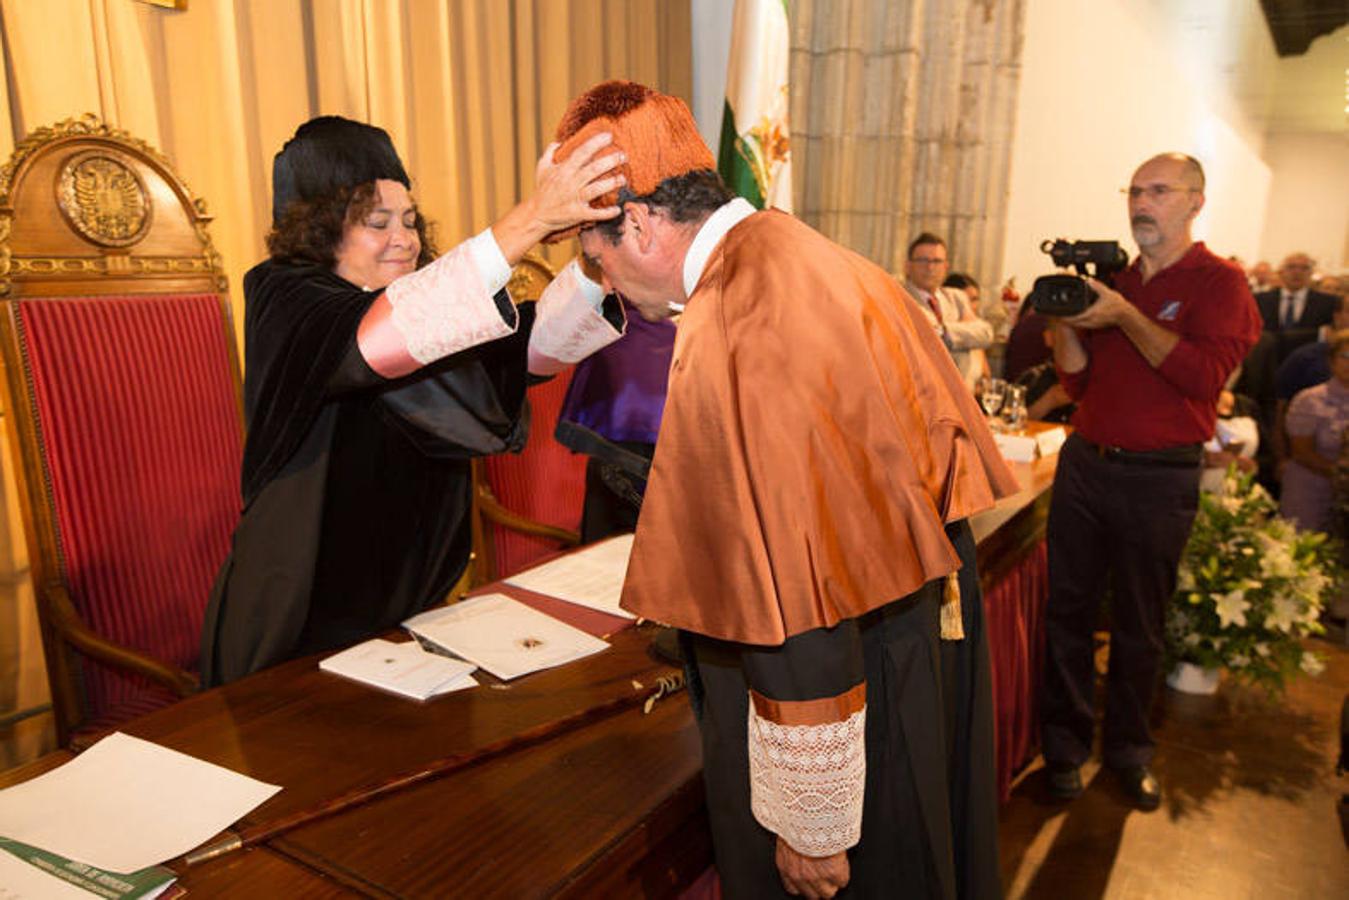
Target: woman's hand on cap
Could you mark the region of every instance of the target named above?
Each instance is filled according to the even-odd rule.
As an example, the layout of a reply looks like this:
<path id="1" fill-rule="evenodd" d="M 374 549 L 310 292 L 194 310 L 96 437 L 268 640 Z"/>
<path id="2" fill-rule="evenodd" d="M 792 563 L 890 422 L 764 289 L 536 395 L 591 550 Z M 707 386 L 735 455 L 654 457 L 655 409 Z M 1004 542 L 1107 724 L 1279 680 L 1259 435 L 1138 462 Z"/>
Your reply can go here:
<path id="1" fill-rule="evenodd" d="M 618 206 L 592 207 L 592 201 L 621 187 L 625 182 L 623 175 L 613 170 L 627 159 L 621 151 L 603 152 L 612 141 L 612 136 L 605 132 L 594 136 L 578 147 L 562 163 L 555 162 L 553 158 L 559 145 L 555 143 L 549 145 L 541 156 L 536 169 L 536 189 L 532 201 L 534 217 L 544 234 L 567 229 L 578 224 L 605 220 L 617 216 L 621 211 Z"/>
<path id="2" fill-rule="evenodd" d="M 509 265 L 515 266 L 528 250 L 549 235 L 582 224 L 614 218 L 622 210 L 617 206 L 594 208 L 591 201 L 621 187 L 625 182 L 624 175 L 613 170 L 624 162 L 626 157 L 621 151 L 602 152 L 612 141 L 612 136 L 607 132 L 596 135 L 582 144 L 562 162 L 555 162 L 553 158 L 559 144 L 550 144 L 540 159 L 536 173 L 536 189 L 533 195 L 516 206 L 492 226 L 493 235 Z"/>

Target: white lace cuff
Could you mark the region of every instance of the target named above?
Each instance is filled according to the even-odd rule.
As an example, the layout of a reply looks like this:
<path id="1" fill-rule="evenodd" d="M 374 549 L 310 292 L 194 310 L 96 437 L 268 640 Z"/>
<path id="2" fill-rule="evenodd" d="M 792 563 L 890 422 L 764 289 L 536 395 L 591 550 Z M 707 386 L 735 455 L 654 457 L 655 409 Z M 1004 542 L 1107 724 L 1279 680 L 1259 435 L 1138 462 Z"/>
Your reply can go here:
<path id="1" fill-rule="evenodd" d="M 866 770 L 865 749 L 865 707 L 841 721 L 817 725 L 781 725 L 758 715 L 751 697 L 748 726 L 748 750 L 752 813 L 760 824 L 783 838 L 797 853 L 817 857 L 830 856 L 855 845 L 860 838 Z"/>
<path id="2" fill-rule="evenodd" d="M 544 290 L 536 307 L 536 317 L 530 337 L 530 351 L 567 364 L 578 362 L 621 337 L 624 330 L 614 328 L 602 315 L 600 308 L 603 297 L 601 288 L 581 273 L 578 263 L 573 259 Z"/>
<path id="3" fill-rule="evenodd" d="M 493 296 L 506 284 L 504 278 L 498 283 L 499 272 L 483 273 L 478 260 L 479 255 L 487 255 L 484 248 L 473 243 L 482 239 L 480 235 L 459 245 L 423 268 L 393 281 L 384 292 L 392 308 L 391 322 L 404 339 L 409 355 L 423 365 L 474 346 L 509 335 L 515 331 L 518 319 L 507 323 Z"/>

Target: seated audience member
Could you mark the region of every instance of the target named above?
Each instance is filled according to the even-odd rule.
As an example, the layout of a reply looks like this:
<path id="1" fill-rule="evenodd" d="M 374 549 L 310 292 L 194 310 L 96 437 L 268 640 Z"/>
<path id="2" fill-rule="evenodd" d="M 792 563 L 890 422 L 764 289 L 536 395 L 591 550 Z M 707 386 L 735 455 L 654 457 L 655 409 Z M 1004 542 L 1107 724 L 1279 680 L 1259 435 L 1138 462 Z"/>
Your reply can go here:
<path id="1" fill-rule="evenodd" d="M 1217 421 L 1214 435 L 1204 446 L 1203 470 L 1200 483 L 1201 489 L 1214 493 L 1221 493 L 1224 479 L 1229 466 L 1235 463 L 1239 472 L 1248 474 L 1257 470 L 1255 456 L 1261 444 L 1254 402 L 1248 398 L 1233 394 L 1231 390 L 1223 389 L 1217 402 Z"/>
<path id="2" fill-rule="evenodd" d="M 1325 383 L 1303 390 L 1295 396 L 1289 406 L 1285 424 L 1290 446 L 1290 457 L 1282 472 L 1281 513 L 1305 530 L 1326 531 L 1330 524 L 1332 500 L 1331 479 L 1341 452 L 1344 432 L 1349 423 L 1349 331 L 1336 331 L 1328 343 L 1331 376 Z"/>
<path id="3" fill-rule="evenodd" d="M 1320 292 L 1341 297 L 1349 296 L 1349 276 L 1339 275 L 1328 275 L 1323 277 L 1316 283 L 1316 287 Z"/>
<path id="4" fill-rule="evenodd" d="M 976 280 L 971 275 L 956 272 L 947 276 L 942 285 L 943 288 L 960 290 L 965 294 L 970 311 L 993 327 L 995 336 L 1000 325 L 1007 317 L 1000 303 L 992 310 L 993 316 L 980 308 L 980 289 Z M 970 365 L 975 374 L 975 382 L 984 377 L 991 377 L 992 373 L 986 350 L 977 348 L 970 351 L 971 356 Z"/>
<path id="5" fill-rule="evenodd" d="M 1005 334 L 1008 326 L 1008 313 L 1005 303 L 996 295 L 984 295 L 976 279 L 967 273 L 959 272 L 951 272 L 943 283 L 943 287 L 957 288 L 965 292 L 971 307 L 976 314 L 993 326 L 995 334 Z"/>
<path id="6" fill-rule="evenodd" d="M 1017 381 L 1026 370 L 1050 361 L 1051 351 L 1044 338 L 1044 332 L 1052 324 L 1049 318 L 1031 308 L 1029 303 L 1022 303 L 1016 323 L 1009 334 L 1004 357 L 1004 378 L 1010 381 Z"/>
<path id="7" fill-rule="evenodd" d="M 987 361 L 981 351 L 992 344 L 994 337 L 993 327 L 976 314 L 963 291 L 942 287 L 948 268 L 947 248 L 944 239 L 925 231 L 910 244 L 905 268 L 906 276 L 905 288 L 915 299 L 947 348 L 962 378 L 971 389 L 984 373 Z"/>
<path id="8" fill-rule="evenodd" d="M 1064 387 L 1060 384 L 1057 371 L 1051 359 L 1022 370 L 1013 382 L 1026 388 L 1027 417 L 1031 420 L 1066 423 L 1070 421 L 1075 405 Z M 1055 329 L 1052 319 L 1033 313 L 1043 323 L 1042 340 L 1047 350 L 1052 351 Z"/>
<path id="9" fill-rule="evenodd" d="M 1248 283 L 1253 293 L 1279 287 L 1278 280 L 1269 261 L 1261 260 L 1251 267 L 1248 273 Z"/>
<path id="10" fill-rule="evenodd" d="M 443 599 L 468 564 L 471 540 L 471 457 L 521 448 L 528 430 L 524 394 L 529 373 L 548 375 L 618 337 L 623 313 L 571 264 L 553 282 L 538 303 L 515 307 L 505 289 L 513 266 L 539 239 L 562 228 L 612 217 L 619 208 L 592 209 L 591 201 L 622 184 L 619 153 L 602 151 L 611 138 L 600 134 L 565 162 L 554 164 L 550 147 L 538 164 L 535 193 L 483 232 L 437 258 L 400 160 L 386 131 L 363 123 L 327 115 L 302 124 L 273 161 L 273 228 L 267 239 L 270 257 L 245 275 L 245 415 L 248 427 L 242 467 L 243 513 L 212 594 L 203 625 L 201 676 L 208 686 L 226 682 L 294 657 L 328 650 L 372 636 Z"/>
<path id="11" fill-rule="evenodd" d="M 1349 297 L 1338 297 L 1331 325 L 1320 328 L 1317 341 L 1300 347 L 1293 351 L 1279 367 L 1275 376 L 1275 410 L 1271 431 L 1274 436 L 1273 453 L 1276 465 L 1289 457 L 1284 425 L 1288 405 L 1297 394 L 1306 389 L 1323 383 L 1331 377 L 1330 356 L 1327 350 L 1328 341 L 1335 332 L 1349 328 Z"/>
<path id="12" fill-rule="evenodd" d="M 1309 289 L 1314 263 L 1305 253 L 1292 253 L 1284 260 L 1278 273 L 1281 286 L 1260 292 L 1255 297 L 1262 321 L 1262 334 L 1242 364 L 1243 375 L 1237 390 L 1257 401 L 1262 427 L 1269 433 L 1278 435 L 1278 407 L 1275 388 L 1276 372 L 1285 359 L 1299 347 L 1315 340 L 1320 328 L 1331 323 L 1336 303 L 1334 296 Z"/>

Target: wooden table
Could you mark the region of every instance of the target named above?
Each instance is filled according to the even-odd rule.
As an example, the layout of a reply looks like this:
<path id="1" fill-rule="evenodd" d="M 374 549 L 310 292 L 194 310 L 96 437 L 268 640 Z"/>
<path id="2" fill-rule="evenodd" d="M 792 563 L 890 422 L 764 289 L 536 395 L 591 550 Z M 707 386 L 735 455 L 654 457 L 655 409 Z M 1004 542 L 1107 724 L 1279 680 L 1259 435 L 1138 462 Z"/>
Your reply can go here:
<path id="1" fill-rule="evenodd" d="M 495 682 L 419 704 L 317 670 L 317 656 L 296 660 L 193 697 L 131 723 L 121 730 L 285 788 L 240 821 L 243 831 L 314 811 L 342 794 L 365 801 L 275 835 L 260 845 L 199 864 L 171 863 L 192 896 L 356 896 L 513 897 L 675 896 L 711 864 L 710 840 L 704 815 L 698 732 L 683 696 L 658 701 L 648 716 L 640 703 L 673 668 L 650 654 L 653 626 L 629 627 L 611 635 L 611 650 L 506 684 Z M 1025 489 L 974 521 L 982 568 L 1004 570 L 1040 538 L 1054 459 L 1016 467 Z M 383 790 L 392 778 L 417 773 L 445 758 L 470 755 L 492 749 L 490 757 L 396 791 Z M 0 777 L 0 786 L 25 780 L 69 758 L 63 751 Z"/>

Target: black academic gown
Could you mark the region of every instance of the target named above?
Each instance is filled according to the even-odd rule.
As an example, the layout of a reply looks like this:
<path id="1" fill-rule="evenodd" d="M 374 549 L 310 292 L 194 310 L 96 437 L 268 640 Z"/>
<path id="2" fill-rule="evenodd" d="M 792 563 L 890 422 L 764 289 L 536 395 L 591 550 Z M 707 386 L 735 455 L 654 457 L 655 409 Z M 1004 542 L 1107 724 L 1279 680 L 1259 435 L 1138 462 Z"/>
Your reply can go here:
<path id="1" fill-rule="evenodd" d="M 916 592 L 858 618 L 792 637 L 778 647 L 756 647 L 682 633 L 692 703 L 700 719 L 708 810 L 722 891 L 728 899 L 790 897 L 781 886 L 774 858 L 776 836 L 761 826 L 751 811 L 746 739 L 749 689 L 787 701 L 834 696 L 866 680 L 866 782 L 861 839 L 848 853 L 852 878 L 838 898 L 932 898 L 969 900 L 1000 897 L 991 672 L 973 537 L 965 520 L 947 525 L 947 534 L 961 559 L 960 581 L 963 641 L 939 641 L 943 581 L 933 581 Z"/>
<path id="2" fill-rule="evenodd" d="M 296 656 L 331 649 L 376 634 L 442 599 L 465 569 L 470 551 L 471 457 L 520 449 L 526 437 L 526 347 L 533 316 L 531 303 L 516 309 L 503 290 L 496 299 L 505 320 L 521 319 L 516 334 L 453 355 L 399 380 L 385 380 L 366 365 L 355 344 L 356 328 L 378 293 L 364 291 L 321 267 L 268 260 L 244 276 L 246 345 L 245 412 L 248 428 L 242 471 L 243 515 L 234 535 L 232 550 L 217 579 L 205 617 L 202 646 L 202 682 L 220 684 Z"/>

